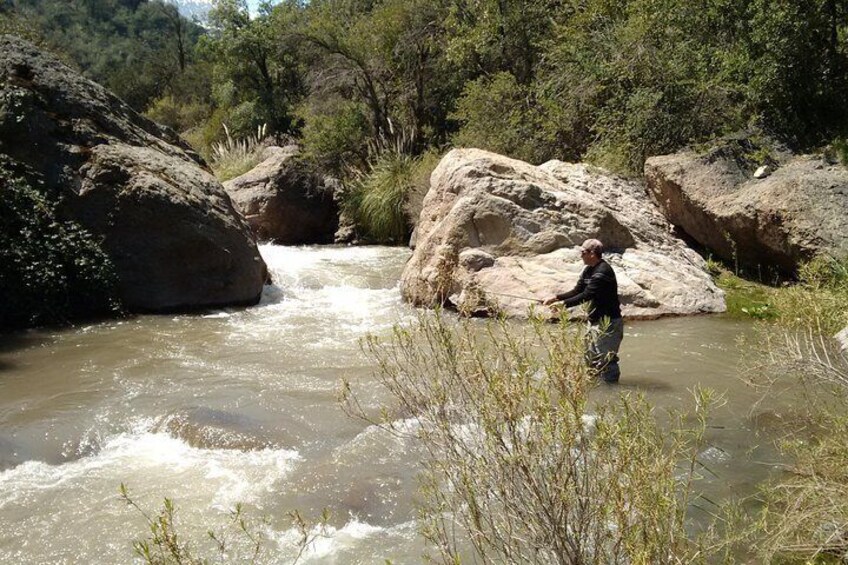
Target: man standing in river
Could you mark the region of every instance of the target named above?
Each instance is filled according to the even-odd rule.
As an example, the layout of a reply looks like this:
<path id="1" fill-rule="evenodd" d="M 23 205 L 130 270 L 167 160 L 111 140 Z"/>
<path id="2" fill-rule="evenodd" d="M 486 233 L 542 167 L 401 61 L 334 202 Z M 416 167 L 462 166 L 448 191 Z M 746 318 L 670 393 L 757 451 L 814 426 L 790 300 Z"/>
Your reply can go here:
<path id="1" fill-rule="evenodd" d="M 598 239 L 588 239 L 581 245 L 581 258 L 586 265 L 575 287 L 566 293 L 559 294 L 544 301 L 545 306 L 561 301 L 565 307 L 571 307 L 587 302 L 589 306 L 589 330 L 586 357 L 588 363 L 606 383 L 617 383 L 620 376 L 618 351 L 623 337 L 623 323 L 617 289 L 617 280 L 612 268 L 602 257 L 603 245 Z"/>

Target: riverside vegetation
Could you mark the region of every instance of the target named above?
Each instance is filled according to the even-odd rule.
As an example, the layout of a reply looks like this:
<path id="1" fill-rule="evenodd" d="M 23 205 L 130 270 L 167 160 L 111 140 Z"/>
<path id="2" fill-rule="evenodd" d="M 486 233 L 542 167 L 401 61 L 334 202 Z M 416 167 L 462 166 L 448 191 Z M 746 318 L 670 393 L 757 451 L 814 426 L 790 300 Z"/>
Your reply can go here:
<path id="1" fill-rule="evenodd" d="M 848 123 L 844 100 L 848 90 L 846 38 L 848 3 L 843 0 L 525 0 L 507 3 L 490 0 L 282 1 L 251 16 L 244 0 L 216 0 L 205 27 L 181 18 L 173 6 L 160 0 L 3 0 L 0 4 L 0 29 L 29 37 L 53 51 L 157 121 L 176 129 L 216 166 L 215 144 L 250 138 L 265 123 L 268 136 L 296 139 L 316 166 L 358 187 L 346 192 L 367 234 L 379 202 L 375 239 L 402 241 L 408 234 L 396 198 L 385 197 L 387 182 L 407 200 L 416 157 L 454 144 L 487 149 L 536 164 L 553 158 L 590 161 L 627 174 L 640 174 L 645 158 L 753 126 L 798 151 L 822 150 L 844 155 Z M 404 158 L 383 155 L 403 139 Z M 228 177 L 234 171 L 231 160 L 217 167 Z"/>

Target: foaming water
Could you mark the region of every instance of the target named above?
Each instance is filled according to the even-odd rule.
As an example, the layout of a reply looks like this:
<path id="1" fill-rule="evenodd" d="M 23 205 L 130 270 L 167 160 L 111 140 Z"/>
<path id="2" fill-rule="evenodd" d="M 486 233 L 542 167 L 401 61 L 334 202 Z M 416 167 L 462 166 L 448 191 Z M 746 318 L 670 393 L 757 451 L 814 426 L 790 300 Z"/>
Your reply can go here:
<path id="1" fill-rule="evenodd" d="M 227 523 L 231 507 L 241 501 L 250 516 L 267 515 L 268 562 L 289 564 L 297 554 L 298 533 L 286 517 L 293 508 L 310 518 L 329 508 L 334 518 L 301 556 L 306 563 L 419 563 L 424 544 L 416 532 L 414 501 L 418 452 L 413 442 L 347 417 L 337 405 L 339 382 L 345 378 L 357 386 L 367 407 L 386 400 L 374 380 L 369 359 L 360 350 L 360 339 L 370 334 L 387 335 L 393 325 L 413 320 L 416 312 L 401 301 L 398 280 L 410 251 L 383 247 L 284 247 L 265 245 L 260 248 L 273 277 L 257 306 L 246 309 L 223 309 L 190 316 L 147 316 L 59 331 L 32 331 L 16 335 L 0 348 L 0 563 L 125 563 L 133 559 L 131 541 L 147 535 L 143 516 L 119 500 L 119 485 L 124 482 L 139 505 L 154 514 L 165 496 L 174 499 L 184 539 L 202 540 L 207 530 Z M 759 430 L 750 411 L 757 396 L 734 377 L 739 359 L 735 339 L 749 327 L 714 316 L 628 324 L 622 350 L 623 388 L 643 391 L 656 406 L 689 407 L 690 388 L 699 383 L 725 393 L 729 403 L 717 413 L 705 458 L 720 477 L 710 488 L 716 496 L 748 491 L 769 472 L 759 463 L 773 455 L 751 440 Z M 418 422 L 400 419 L 395 426 L 414 434 Z M 599 397 L 613 393 L 602 388 Z"/>

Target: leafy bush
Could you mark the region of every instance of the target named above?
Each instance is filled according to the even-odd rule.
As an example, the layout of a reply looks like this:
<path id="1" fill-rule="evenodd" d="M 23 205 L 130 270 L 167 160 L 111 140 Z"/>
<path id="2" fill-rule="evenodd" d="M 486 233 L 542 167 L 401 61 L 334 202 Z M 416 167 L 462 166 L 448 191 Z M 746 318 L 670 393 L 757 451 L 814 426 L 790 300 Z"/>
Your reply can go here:
<path id="1" fill-rule="evenodd" d="M 773 302 L 781 315 L 781 324 L 795 328 L 812 328 L 817 333 L 832 335 L 848 325 L 848 261 L 821 256 L 802 266 L 799 270 L 800 283 L 784 289 L 774 294 Z"/>
<path id="2" fill-rule="evenodd" d="M 206 119 L 210 112 L 209 107 L 197 102 L 181 102 L 169 94 L 154 101 L 145 113 L 147 117 L 178 132 L 184 132 L 199 125 Z"/>
<path id="3" fill-rule="evenodd" d="M 358 166 L 362 163 L 369 133 L 368 120 L 361 105 L 352 102 L 343 103 L 320 110 L 308 110 L 304 108 L 301 112 L 304 122 L 302 141 L 305 155 L 318 163 L 326 170 L 336 174 L 342 174 L 346 165 Z"/>
<path id="4" fill-rule="evenodd" d="M 453 323 L 439 314 L 421 317 L 413 329 L 397 328 L 389 341 L 370 338 L 365 345 L 375 362 L 377 378 L 395 403 L 381 408 L 377 417 L 360 403 L 349 382 L 343 385 L 343 406 L 350 413 L 400 435 L 411 436 L 423 450 L 422 497 L 423 535 L 434 546 L 436 562 L 459 563 L 471 549 L 474 561 L 504 563 L 689 563 L 703 555 L 687 534 L 685 520 L 697 473 L 697 454 L 703 447 L 706 411 L 712 401 L 709 393 L 698 392 L 695 411 L 684 416 L 695 425 L 683 425 L 683 414 L 669 430 L 661 429 L 643 397 L 624 393 L 612 401 L 588 404 L 594 381 L 583 361 L 583 334 L 566 322 L 553 326 L 537 320 L 524 331 L 504 321 L 489 321 L 484 327 L 466 319 Z"/>
<path id="5" fill-rule="evenodd" d="M 403 242 L 408 236 L 410 230 L 405 212 L 405 204 L 407 196 L 411 189 L 413 171 L 417 161 L 414 157 L 401 153 L 389 152 L 380 156 L 371 166 L 370 170 L 354 182 L 353 192 L 355 195 L 351 201 L 348 209 L 355 207 L 352 211 L 356 222 L 368 238 L 380 242 Z"/>
<path id="6" fill-rule="evenodd" d="M 117 279 L 112 263 L 101 248 L 98 240 L 76 223 L 58 218 L 53 204 L 4 164 L 0 168 L 0 259 L 0 294 L 3 298 L 0 308 L 0 329 L 66 322 L 82 318 L 115 313 L 119 310 L 116 287 Z"/>
<path id="7" fill-rule="evenodd" d="M 247 516 L 241 504 L 237 504 L 231 512 L 226 526 L 218 530 L 208 530 L 206 542 L 211 542 L 212 550 L 204 550 L 196 540 L 185 540 L 176 519 L 176 506 L 172 499 L 165 498 L 161 510 L 153 517 L 130 496 L 128 488 L 122 483 L 120 487 L 120 498 L 128 506 L 134 509 L 144 517 L 150 533 L 147 538 L 133 540 L 133 549 L 146 565 L 207 565 L 213 561 L 203 555 L 207 553 L 214 555 L 216 563 L 248 563 L 253 564 L 269 562 L 269 548 L 264 531 L 268 525 L 267 518 L 257 519 Z M 330 514 L 326 509 L 317 523 L 311 525 L 296 510 L 287 514 L 299 536 L 297 547 L 298 552 L 292 562 L 296 564 L 317 538 L 327 536 Z"/>
<path id="8" fill-rule="evenodd" d="M 848 422 L 848 355 L 831 336 L 848 323 L 848 262 L 821 257 L 801 269 L 803 283 L 774 292 L 774 300 L 780 315 L 772 322 L 760 325 L 751 343 L 747 374 L 753 384 L 759 386 L 768 396 L 791 395 L 795 409 L 778 445 L 792 462 L 783 473 L 762 487 L 757 497 L 759 511 L 745 518 L 744 540 L 756 550 L 761 561 L 767 563 L 808 564 L 844 563 L 848 557 Z"/>
<path id="9" fill-rule="evenodd" d="M 461 129 L 452 141 L 456 146 L 480 148 L 536 164 L 546 161 L 558 154 L 552 138 L 546 133 L 546 117 L 539 106 L 535 103 L 532 91 L 518 83 L 512 74 L 503 72 L 491 77 L 484 77 L 467 84 L 457 103 L 457 108 L 452 117 L 462 123 Z"/>

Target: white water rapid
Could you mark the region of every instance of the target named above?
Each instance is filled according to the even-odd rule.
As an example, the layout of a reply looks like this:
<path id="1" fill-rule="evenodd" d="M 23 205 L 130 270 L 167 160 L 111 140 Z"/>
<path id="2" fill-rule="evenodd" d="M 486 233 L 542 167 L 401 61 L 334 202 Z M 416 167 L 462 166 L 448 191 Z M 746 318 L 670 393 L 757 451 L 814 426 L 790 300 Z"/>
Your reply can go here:
<path id="1" fill-rule="evenodd" d="M 329 564 L 418 563 L 424 550 L 415 519 L 417 456 L 412 447 L 342 413 L 336 399 L 341 378 L 349 379 L 374 407 L 385 399 L 373 380 L 369 359 L 360 351 L 359 340 L 370 333 L 386 335 L 394 324 L 414 319 L 415 311 L 401 300 L 397 281 L 410 251 L 383 247 L 260 247 L 275 279 L 256 307 L 181 316 L 147 316 L 62 330 L 39 330 L 4 336 L 0 348 L 0 564 L 127 563 L 135 559 L 131 542 L 149 534 L 142 515 L 119 499 L 119 486 L 124 482 L 137 504 L 154 515 L 166 496 L 174 500 L 179 534 L 201 550 L 211 550 L 205 531 L 226 527 L 233 505 L 242 502 L 248 519 L 268 518 L 257 527 L 266 540 L 265 562 L 290 564 L 296 555 L 298 535 L 286 513 L 295 509 L 308 519 L 331 510 L 330 528 L 310 546 L 300 562 Z M 622 352 L 622 388 L 642 390 L 656 406 L 685 407 L 697 382 L 726 393 L 728 404 L 717 412 L 710 439 L 713 447 L 702 455 L 719 478 L 710 485 L 714 498 L 748 490 L 769 472 L 758 462 L 770 458 L 766 440 L 754 438 L 761 419 L 749 413 L 756 397 L 735 376 L 738 358 L 735 338 L 748 327 L 716 316 L 628 324 Z"/>

